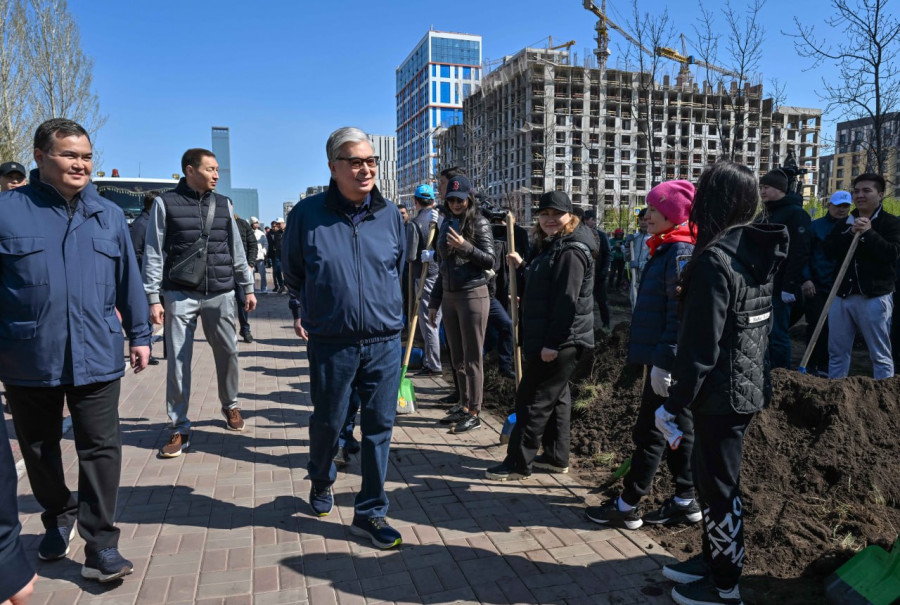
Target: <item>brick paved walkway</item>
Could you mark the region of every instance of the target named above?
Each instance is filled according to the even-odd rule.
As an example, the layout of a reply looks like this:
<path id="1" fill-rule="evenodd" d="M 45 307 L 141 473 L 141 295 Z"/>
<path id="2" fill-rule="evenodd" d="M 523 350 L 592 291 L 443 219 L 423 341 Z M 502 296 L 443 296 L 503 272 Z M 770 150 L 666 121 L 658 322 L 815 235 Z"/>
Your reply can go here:
<path id="1" fill-rule="evenodd" d="M 447 391 L 434 380 L 416 380 L 416 389 L 423 404 L 419 414 L 399 417 L 393 440 L 387 488 L 391 501 L 390 520 L 403 533 L 403 547 L 382 552 L 348 534 L 353 498 L 359 482 L 357 458 L 336 482 L 336 510 L 324 520 L 311 517 L 306 501 L 309 489 L 305 467 L 308 442 L 306 427 L 309 411 L 306 352 L 292 331 L 286 296 L 265 297 L 251 321 L 256 342 L 241 345 L 241 397 L 248 428 L 241 434 L 227 432 L 218 410 L 213 362 L 208 344 L 200 340 L 195 348 L 191 418 L 195 421 L 191 451 L 177 459 L 159 460 L 155 452 L 166 440 L 164 401 L 165 364 L 123 379 L 121 408 L 124 460 L 118 511 L 122 553 L 135 562 L 135 574 L 109 587 L 80 579 L 84 540 L 76 536 L 68 560 L 40 563 L 35 553 L 42 531 L 39 513 L 25 478 L 19 482 L 23 538 L 40 577 L 32 604 L 237 604 L 426 602 L 541 603 L 669 603 L 669 589 L 658 570 L 671 557 L 643 533 L 601 529 L 583 520 L 584 501 L 595 504 L 597 497 L 571 477 L 540 474 L 525 482 L 499 483 L 484 480 L 483 470 L 503 457 L 496 443 L 500 421 L 487 416 L 485 428 L 470 434 L 450 435 L 435 422 L 444 411 L 429 403 Z M 77 466 L 69 433 L 64 444 L 69 485 L 76 486 Z"/>

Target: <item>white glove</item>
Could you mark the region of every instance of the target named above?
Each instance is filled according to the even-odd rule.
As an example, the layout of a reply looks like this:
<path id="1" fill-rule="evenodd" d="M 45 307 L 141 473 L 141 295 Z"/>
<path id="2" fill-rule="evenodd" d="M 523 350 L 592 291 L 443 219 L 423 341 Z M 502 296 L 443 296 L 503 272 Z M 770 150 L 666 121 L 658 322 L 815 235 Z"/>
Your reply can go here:
<path id="1" fill-rule="evenodd" d="M 673 382 L 670 373 L 658 367 L 653 366 L 650 375 L 651 386 L 655 394 L 661 397 L 667 397 L 669 393 L 669 389 Z"/>
<path id="2" fill-rule="evenodd" d="M 796 302 L 796 296 L 793 294 L 782 290 L 781 295 L 781 299 L 784 304 L 791 304 Z"/>
<path id="3" fill-rule="evenodd" d="M 435 253 L 434 250 L 422 250 L 420 257 L 420 261 L 423 263 L 428 263 L 433 262 L 434 257 Z"/>
<path id="4" fill-rule="evenodd" d="M 682 439 L 683 434 L 674 421 L 675 416 L 670 413 L 661 405 L 655 412 L 655 425 L 663 434 L 672 450 L 677 449 Z"/>

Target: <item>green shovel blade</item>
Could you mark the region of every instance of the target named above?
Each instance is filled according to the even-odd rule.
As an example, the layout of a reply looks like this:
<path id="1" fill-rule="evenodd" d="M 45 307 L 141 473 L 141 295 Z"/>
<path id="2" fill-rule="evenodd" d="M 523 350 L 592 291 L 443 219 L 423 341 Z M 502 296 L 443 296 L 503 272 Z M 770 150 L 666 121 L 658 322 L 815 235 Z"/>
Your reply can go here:
<path id="1" fill-rule="evenodd" d="M 406 413 L 411 413 L 415 411 L 415 395 L 413 385 L 410 379 L 406 377 L 406 366 L 402 366 L 401 377 L 397 406 L 397 413 L 401 414 Z"/>

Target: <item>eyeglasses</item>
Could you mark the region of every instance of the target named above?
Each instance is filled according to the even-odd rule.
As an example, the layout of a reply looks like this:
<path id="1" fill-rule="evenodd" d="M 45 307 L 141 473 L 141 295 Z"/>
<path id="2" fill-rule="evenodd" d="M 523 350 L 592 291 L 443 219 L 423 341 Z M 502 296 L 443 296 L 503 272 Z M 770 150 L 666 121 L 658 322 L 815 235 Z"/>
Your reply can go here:
<path id="1" fill-rule="evenodd" d="M 379 156 L 371 156 L 367 158 L 351 157 L 337 157 L 336 159 L 348 162 L 352 170 L 357 170 L 361 169 L 364 163 L 369 168 L 377 168 L 380 159 Z"/>

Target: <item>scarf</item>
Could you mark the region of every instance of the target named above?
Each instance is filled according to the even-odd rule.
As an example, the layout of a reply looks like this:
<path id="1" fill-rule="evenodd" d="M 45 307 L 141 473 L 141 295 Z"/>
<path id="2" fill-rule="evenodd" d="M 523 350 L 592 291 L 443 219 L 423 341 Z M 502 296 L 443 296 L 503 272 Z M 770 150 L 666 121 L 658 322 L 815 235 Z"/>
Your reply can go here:
<path id="1" fill-rule="evenodd" d="M 686 222 L 680 224 L 668 231 L 652 235 L 647 239 L 646 244 L 650 250 L 650 258 L 655 254 L 657 248 L 664 243 L 687 242 L 687 243 L 696 244 L 696 231 L 692 232 L 689 227 L 687 220 Z"/>

